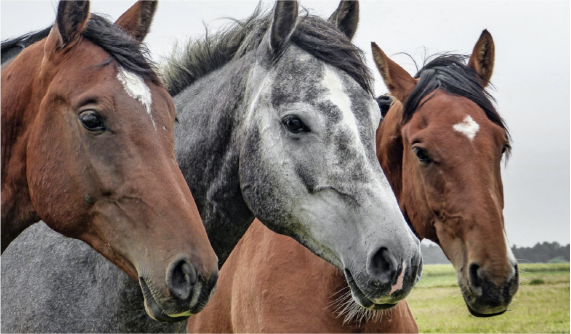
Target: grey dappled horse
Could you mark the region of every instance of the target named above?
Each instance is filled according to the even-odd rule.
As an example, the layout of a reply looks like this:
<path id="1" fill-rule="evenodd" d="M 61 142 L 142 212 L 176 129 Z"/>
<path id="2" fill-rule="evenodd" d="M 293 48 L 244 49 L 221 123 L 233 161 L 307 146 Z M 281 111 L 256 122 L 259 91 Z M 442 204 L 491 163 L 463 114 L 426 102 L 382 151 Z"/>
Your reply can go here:
<path id="1" fill-rule="evenodd" d="M 419 243 L 401 216 L 397 202 L 375 156 L 375 132 L 381 114 L 372 96 L 371 79 L 360 52 L 343 33 L 357 23 L 351 17 L 350 3 L 342 2 L 331 23 L 311 15 L 298 16 L 297 1 L 278 1 L 273 12 L 264 15 L 256 11 L 252 17 L 204 40 L 191 43 L 182 55 L 173 59 L 166 72 L 167 82 L 178 111 L 178 123 L 175 127 L 175 149 L 179 165 L 195 199 L 212 245 L 222 264 L 255 217 L 273 230 L 290 236 L 344 272 L 356 301 L 364 307 L 380 309 L 392 306 L 407 295 L 420 276 L 421 262 Z M 42 290 L 22 290 L 14 283 L 2 297 L 2 331 L 23 329 L 23 323 L 38 322 L 34 330 L 53 331 L 59 318 L 75 316 L 78 305 L 68 304 L 47 314 L 52 303 Z M 70 295 L 79 295 L 86 299 L 93 293 L 115 295 L 119 304 L 137 308 L 137 300 L 125 301 L 120 289 L 131 284 L 125 274 L 123 283 L 68 291 L 69 281 L 60 279 L 63 265 L 71 270 L 69 262 L 51 263 L 44 246 L 38 245 L 31 257 L 42 257 L 51 272 L 39 278 L 51 282 L 43 285 L 60 292 L 59 301 L 73 300 Z M 18 282 L 34 272 L 33 265 L 17 272 L 12 267 L 25 266 L 30 262 L 3 255 L 2 268 L 3 282 Z M 113 317 L 100 318 L 96 310 L 106 305 L 90 305 L 98 319 L 96 331 L 113 331 L 117 326 Z M 71 245 L 60 250 L 75 255 L 82 251 L 87 262 L 98 256 L 94 251 L 74 249 Z M 111 266 L 105 271 L 95 272 L 94 282 L 118 275 Z M 10 308 L 19 303 L 29 308 L 27 313 L 17 313 Z M 71 324 L 65 331 L 84 331 L 80 320 L 77 325 Z M 75 271 L 86 270 L 81 262 L 74 262 Z M 393 290 L 398 275 L 403 285 Z M 36 228 L 32 233 L 50 233 Z"/>

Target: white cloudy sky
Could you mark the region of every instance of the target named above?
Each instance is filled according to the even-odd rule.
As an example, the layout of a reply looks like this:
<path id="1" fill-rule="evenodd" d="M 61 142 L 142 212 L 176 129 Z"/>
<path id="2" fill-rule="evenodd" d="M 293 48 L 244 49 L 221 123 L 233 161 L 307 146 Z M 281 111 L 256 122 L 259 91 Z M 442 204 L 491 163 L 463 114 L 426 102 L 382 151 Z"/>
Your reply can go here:
<path id="1" fill-rule="evenodd" d="M 408 57 L 394 54 L 405 52 L 411 54 L 421 64 L 425 53 L 450 51 L 470 53 L 482 30 L 489 29 L 496 43 L 496 60 L 493 81 L 498 109 L 506 121 L 513 137 L 513 155 L 503 173 L 506 206 L 504 212 L 508 236 L 512 244 L 530 246 L 539 241 L 557 241 L 563 244 L 569 243 L 570 229 L 570 38 L 570 1 L 362 1 L 360 24 L 354 42 L 366 52 L 370 66 L 370 42 L 375 41 L 390 56 L 412 74 L 417 71 Z M 257 1 L 160 1 L 151 32 L 146 39 L 154 59 L 158 61 L 169 55 L 177 41 L 184 42 L 190 37 L 198 38 L 204 34 L 204 24 L 214 29 L 226 23 L 223 17 L 244 18 L 255 8 Z M 54 21 L 57 1 L 3 1 L 1 3 L 1 40 L 46 27 Z M 115 19 L 134 3 L 134 1 L 93 1 L 91 7 L 93 12 L 104 13 Z M 337 1 L 301 1 L 301 5 L 325 17 L 329 16 L 338 5 Z M 375 73 L 377 94 L 387 92 L 379 76 Z M 272 7 L 272 1 L 263 0 L 267 8 Z"/>

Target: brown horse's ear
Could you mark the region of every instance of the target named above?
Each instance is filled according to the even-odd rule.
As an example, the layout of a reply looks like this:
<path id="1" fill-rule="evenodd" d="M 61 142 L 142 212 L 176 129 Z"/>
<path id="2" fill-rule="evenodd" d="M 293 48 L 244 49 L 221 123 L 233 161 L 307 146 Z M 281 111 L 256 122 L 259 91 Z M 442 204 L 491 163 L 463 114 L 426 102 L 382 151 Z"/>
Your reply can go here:
<path id="1" fill-rule="evenodd" d="M 356 32 L 359 21 L 359 2 L 355 0 L 342 0 L 339 5 L 337 9 L 331 16 L 331 17 L 327 20 L 333 24 L 350 39 L 352 39 Z"/>
<path id="2" fill-rule="evenodd" d="M 274 12 L 274 16 L 271 27 L 270 34 L 270 52 L 274 53 L 279 53 L 288 43 L 297 23 L 298 13 L 298 5 L 297 1 L 282 1 L 278 0 L 275 5 Z"/>
<path id="3" fill-rule="evenodd" d="M 89 1 L 70 1 L 60 0 L 58 7 L 56 21 L 47 37 L 44 49 L 46 59 L 51 59 L 53 54 L 62 49 L 73 47 L 76 42 L 80 40 L 81 34 L 88 20 L 89 14 Z"/>
<path id="4" fill-rule="evenodd" d="M 120 27 L 139 42 L 142 42 L 148 33 L 155 13 L 157 8 L 158 1 L 154 0 L 140 0 L 132 6 L 132 7 L 119 17 L 119 18 L 114 24 Z"/>
<path id="5" fill-rule="evenodd" d="M 384 81 L 392 96 L 393 96 L 403 104 L 416 86 L 416 81 L 409 73 L 389 58 L 386 55 L 377 45 L 374 41 L 371 44 L 374 61 Z"/>
<path id="6" fill-rule="evenodd" d="M 489 84 L 493 71 L 495 55 L 495 46 L 491 34 L 486 30 L 484 30 L 481 35 L 474 48 L 468 64 L 469 67 L 473 69 L 479 74 L 483 87 L 485 87 Z"/>
<path id="7" fill-rule="evenodd" d="M 87 22 L 89 14 L 89 1 L 68 1 L 60 0 L 58 7 L 56 22 L 51 30 L 46 43 L 46 47 L 51 49 L 52 52 L 58 49 L 74 44 L 74 42 L 78 41 L 83 30 Z"/>

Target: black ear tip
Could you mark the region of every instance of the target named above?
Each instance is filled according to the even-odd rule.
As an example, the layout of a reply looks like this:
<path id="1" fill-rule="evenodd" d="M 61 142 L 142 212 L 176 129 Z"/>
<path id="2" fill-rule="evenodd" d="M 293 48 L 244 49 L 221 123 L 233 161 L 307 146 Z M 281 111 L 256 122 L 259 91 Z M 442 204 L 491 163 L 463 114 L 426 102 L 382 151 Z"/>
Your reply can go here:
<path id="1" fill-rule="evenodd" d="M 384 94 L 376 98 L 376 100 L 379 106 L 381 113 L 381 114 L 384 118 L 385 116 L 389 110 L 392 105 L 393 101 L 393 97 L 388 94 Z"/>

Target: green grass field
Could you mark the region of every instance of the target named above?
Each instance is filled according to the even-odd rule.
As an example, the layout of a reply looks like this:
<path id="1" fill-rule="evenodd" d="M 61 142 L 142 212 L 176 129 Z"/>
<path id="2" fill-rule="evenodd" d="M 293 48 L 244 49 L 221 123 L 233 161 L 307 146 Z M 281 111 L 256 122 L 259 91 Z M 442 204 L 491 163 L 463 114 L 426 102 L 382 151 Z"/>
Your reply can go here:
<path id="1" fill-rule="evenodd" d="M 520 264 L 520 287 L 507 312 L 502 315 L 490 318 L 478 318 L 470 315 L 463 300 L 456 278 L 456 273 L 451 265 L 425 265 L 422 279 L 407 298 L 411 310 L 415 317 L 420 333 L 449 332 L 461 333 L 474 332 L 497 333 L 570 333 L 570 266 L 567 262 L 563 264 Z"/>

